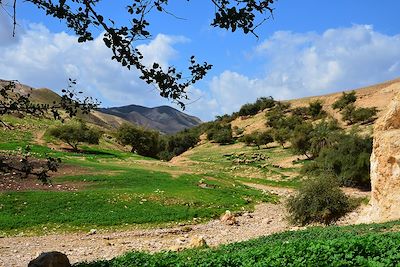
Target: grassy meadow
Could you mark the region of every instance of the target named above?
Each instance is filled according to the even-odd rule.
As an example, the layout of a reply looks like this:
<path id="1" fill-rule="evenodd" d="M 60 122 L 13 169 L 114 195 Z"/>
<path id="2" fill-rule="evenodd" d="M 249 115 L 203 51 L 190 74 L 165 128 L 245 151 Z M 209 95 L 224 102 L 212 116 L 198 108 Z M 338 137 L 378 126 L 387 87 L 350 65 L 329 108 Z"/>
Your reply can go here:
<path id="1" fill-rule="evenodd" d="M 10 118 L 7 122 L 19 129 L 13 130 L 0 130 L 0 150 L 14 152 L 30 145 L 32 157 L 43 158 L 48 156 L 61 158 L 64 165 L 73 170 L 63 175 L 63 167 L 52 180 L 55 185 L 71 185 L 75 190 L 29 190 L 14 192 L 0 192 L 0 232 L 1 236 L 40 234 L 56 232 L 88 230 L 94 228 L 98 229 L 153 225 L 163 225 L 177 222 L 202 221 L 219 216 L 227 210 L 251 210 L 257 202 L 277 201 L 277 196 L 269 195 L 240 183 L 248 180 L 226 172 L 232 164 L 221 154 L 225 148 L 220 152 L 214 151 L 207 156 L 205 151 L 201 149 L 189 159 L 199 162 L 194 169 L 188 166 L 176 166 L 134 154 L 104 147 L 104 139 L 99 145 L 89 146 L 80 146 L 81 152 L 77 153 L 49 148 L 45 142 L 56 142 L 44 134 L 40 145 L 36 139 L 39 131 L 43 132 L 48 124 L 39 120 Z M 49 120 L 50 125 L 56 123 Z M 267 154 L 273 151 L 265 150 Z"/>

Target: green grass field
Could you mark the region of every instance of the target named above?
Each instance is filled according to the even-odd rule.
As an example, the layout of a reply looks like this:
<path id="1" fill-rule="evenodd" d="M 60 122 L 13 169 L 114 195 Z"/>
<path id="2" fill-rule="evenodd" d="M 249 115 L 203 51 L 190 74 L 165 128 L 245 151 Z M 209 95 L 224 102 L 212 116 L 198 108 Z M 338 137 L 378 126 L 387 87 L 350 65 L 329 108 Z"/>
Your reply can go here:
<path id="1" fill-rule="evenodd" d="M 186 222 L 196 218 L 200 221 L 219 216 L 227 210 L 235 211 L 242 209 L 251 210 L 255 204 L 264 201 L 276 201 L 276 197 L 267 195 L 246 186 L 226 175 L 211 177 L 206 172 L 198 173 L 187 171 L 182 167 L 174 167 L 158 161 L 126 152 L 102 148 L 102 146 L 81 146 L 81 153 L 76 153 L 54 150 L 42 145 L 35 144 L 33 139 L 35 129 L 20 132 L 12 131 L 0 131 L 0 136 L 6 136 L 0 143 L 0 150 L 14 152 L 22 149 L 29 144 L 32 156 L 42 158 L 49 156 L 61 158 L 62 162 L 72 168 L 76 167 L 76 174 L 54 178 L 52 183 L 77 186 L 78 191 L 48 191 L 32 190 L 21 192 L 0 192 L 0 235 L 18 235 L 41 234 L 54 232 L 109 228 L 167 224 L 177 222 Z M 208 186 L 204 187 L 198 186 L 200 181 Z"/>
<path id="2" fill-rule="evenodd" d="M 71 155 L 66 161 L 70 164 L 75 164 L 101 174 L 87 174 L 56 178 L 54 182 L 64 184 L 79 184 L 82 188 L 75 192 L 36 191 L 20 192 L 6 192 L 0 193 L 0 231 L 3 235 L 16 234 L 23 232 L 31 232 L 40 233 L 43 228 L 47 231 L 61 229 L 85 230 L 95 227 L 107 227 L 122 226 L 128 224 L 155 224 L 190 220 L 195 217 L 205 219 L 218 216 L 227 210 L 251 209 L 255 203 L 262 201 L 273 201 L 275 198 L 262 194 L 261 192 L 239 184 L 228 183 L 224 180 L 210 180 L 201 175 L 184 174 L 174 178 L 170 173 L 121 166 L 120 161 L 128 162 L 134 161 L 136 157 L 123 159 L 117 159 L 102 155 L 94 159 L 91 155 L 81 158 L 76 155 Z M 197 186 L 201 179 L 210 187 L 204 188 Z M 108 159 L 109 163 L 99 162 L 99 158 Z"/>

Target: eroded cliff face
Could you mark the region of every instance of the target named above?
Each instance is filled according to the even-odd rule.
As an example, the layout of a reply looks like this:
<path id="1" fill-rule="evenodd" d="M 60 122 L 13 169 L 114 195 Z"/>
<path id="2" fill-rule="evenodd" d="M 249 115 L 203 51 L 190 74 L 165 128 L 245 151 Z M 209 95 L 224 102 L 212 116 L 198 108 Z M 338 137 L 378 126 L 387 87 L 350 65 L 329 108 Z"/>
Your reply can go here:
<path id="1" fill-rule="evenodd" d="M 373 150 L 371 158 L 371 183 L 372 189 L 370 202 L 360 219 L 361 223 L 376 222 L 381 222 L 400 219 L 400 93 L 397 93 L 384 115 L 378 119 L 374 127 L 374 139 Z"/>

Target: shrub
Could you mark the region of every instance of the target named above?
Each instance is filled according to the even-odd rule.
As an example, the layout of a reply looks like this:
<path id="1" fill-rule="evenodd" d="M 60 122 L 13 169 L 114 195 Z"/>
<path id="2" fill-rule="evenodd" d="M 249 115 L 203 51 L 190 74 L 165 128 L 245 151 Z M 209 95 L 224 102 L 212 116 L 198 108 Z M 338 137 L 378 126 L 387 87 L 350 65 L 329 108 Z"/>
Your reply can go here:
<path id="1" fill-rule="evenodd" d="M 361 123 L 363 124 L 371 122 L 375 120 L 376 119 L 375 115 L 376 115 L 378 111 L 375 107 L 369 108 L 356 108 L 352 103 L 344 108 L 342 112 L 342 116 L 343 120 L 348 122 L 348 124 Z"/>
<path id="2" fill-rule="evenodd" d="M 291 111 L 292 114 L 300 117 L 304 119 L 307 119 L 309 114 L 309 108 L 307 107 L 295 107 L 297 108 L 293 108 Z"/>
<path id="3" fill-rule="evenodd" d="M 290 140 L 294 153 L 302 155 L 304 155 L 308 158 L 310 158 L 309 152 L 311 148 L 311 141 L 313 129 L 313 125 L 310 123 L 304 123 L 297 125 L 293 132 L 291 137 Z"/>
<path id="4" fill-rule="evenodd" d="M 353 91 L 349 93 L 343 92 L 342 96 L 336 101 L 332 104 L 332 108 L 335 109 L 343 110 L 346 106 L 355 102 L 357 98 L 356 95 L 356 93 L 357 92 Z"/>
<path id="5" fill-rule="evenodd" d="M 321 101 L 320 100 L 316 100 L 314 101 L 309 103 L 308 112 L 308 113 L 313 119 L 317 119 L 320 118 L 325 117 L 327 113 L 323 110 L 323 106 Z"/>
<path id="6" fill-rule="evenodd" d="M 271 97 L 262 97 L 257 99 L 255 103 L 248 103 L 242 106 L 241 107 L 238 113 L 239 116 L 248 116 L 257 114 L 258 112 L 263 110 L 267 108 L 271 108 L 275 106 L 276 101 L 270 96 Z"/>
<path id="7" fill-rule="evenodd" d="M 304 118 L 298 115 L 294 115 L 286 116 L 285 115 L 283 111 L 278 109 L 274 109 L 267 113 L 266 117 L 267 121 L 266 125 L 274 129 L 287 128 L 290 130 L 295 130 L 296 126 L 302 124 L 304 120 Z"/>
<path id="8" fill-rule="evenodd" d="M 342 131 L 338 125 L 338 123 L 335 119 L 331 121 L 323 121 L 317 124 L 313 128 L 312 135 L 310 139 L 310 152 L 313 158 L 318 157 L 320 153 L 323 148 L 331 147 L 333 144 L 337 142 L 338 137 L 342 135 Z"/>
<path id="9" fill-rule="evenodd" d="M 72 147 L 74 151 L 78 151 L 78 147 L 79 143 L 84 142 L 90 144 L 98 144 L 99 140 L 102 135 L 102 133 L 96 129 L 87 127 L 87 125 L 81 121 L 77 122 L 72 122 L 58 126 L 49 130 L 49 134 L 54 137 L 58 138 Z"/>
<path id="10" fill-rule="evenodd" d="M 280 128 L 278 129 L 273 129 L 271 132 L 272 135 L 275 142 L 276 142 L 282 146 L 283 149 L 285 144 L 289 139 L 290 137 L 290 130 L 287 128 Z"/>
<path id="11" fill-rule="evenodd" d="M 233 143 L 232 130 L 229 128 L 224 128 L 214 133 L 213 138 L 212 140 L 217 143 L 222 144 L 229 144 Z"/>
<path id="12" fill-rule="evenodd" d="M 332 172 L 339 180 L 342 185 L 348 186 L 361 187 L 366 189 L 370 189 L 370 158 L 372 151 L 372 138 L 368 137 L 361 137 L 355 134 L 339 134 L 332 145 L 324 148 L 320 151 L 319 156 L 315 159 L 315 163 L 309 166 L 305 165 L 302 172 L 316 175 L 323 174 L 327 171 Z"/>
<path id="13" fill-rule="evenodd" d="M 254 133 L 250 134 L 248 134 L 243 136 L 240 140 L 241 141 L 242 141 L 248 146 L 254 145 L 256 142 L 256 137 Z"/>
<path id="14" fill-rule="evenodd" d="M 266 120 L 267 118 L 266 126 L 270 127 L 275 129 L 282 128 L 283 122 L 284 118 L 285 120 L 285 115 L 283 111 L 279 109 L 273 109 L 266 113 Z"/>
<path id="15" fill-rule="evenodd" d="M 213 123 L 209 128 L 206 133 L 207 133 L 207 138 L 217 143 L 224 144 L 229 144 L 233 142 L 232 131 L 231 126 L 232 125 L 228 124 L 223 125 L 218 123 Z"/>
<path id="16" fill-rule="evenodd" d="M 276 102 L 272 97 L 272 96 L 268 97 L 261 97 L 257 99 L 256 104 L 259 108 L 259 110 L 263 110 L 269 108 L 271 108 L 275 106 Z"/>
<path id="17" fill-rule="evenodd" d="M 119 142 L 124 145 L 131 145 L 132 149 L 131 151 L 143 156 L 156 157 L 160 150 L 160 138 L 159 133 L 155 131 L 145 130 L 145 129 L 128 124 L 124 124 L 119 127 L 116 134 L 116 137 Z"/>
<path id="18" fill-rule="evenodd" d="M 262 145 L 266 145 L 273 142 L 274 140 L 271 131 L 265 131 L 257 134 L 256 144 L 258 147 Z"/>
<path id="19" fill-rule="evenodd" d="M 334 177 L 330 176 L 323 177 L 313 178 L 304 182 L 303 186 L 301 187 L 296 195 L 289 198 L 287 203 L 287 207 L 290 215 L 290 220 L 294 223 L 304 225 L 315 222 L 322 223 L 328 225 L 335 221 L 345 214 L 350 210 L 350 202 L 347 196 L 343 193 Z"/>
<path id="20" fill-rule="evenodd" d="M 271 132 L 269 131 L 265 131 L 263 132 L 257 132 L 243 136 L 242 141 L 246 143 L 246 145 L 250 146 L 251 145 L 256 145 L 259 150 L 261 145 L 266 145 L 273 142 L 274 140 Z"/>
<path id="21" fill-rule="evenodd" d="M 259 108 L 258 106 L 254 104 L 249 103 L 247 104 L 242 105 L 238 113 L 241 116 L 248 116 L 257 114 L 259 110 Z"/>
<path id="22" fill-rule="evenodd" d="M 238 116 L 238 112 L 235 112 L 230 115 L 226 114 L 225 114 L 221 116 L 217 115 L 215 118 L 215 122 L 217 122 L 225 124 L 229 123 L 236 119 Z M 200 127 L 202 126 L 198 126 L 196 127 Z"/>

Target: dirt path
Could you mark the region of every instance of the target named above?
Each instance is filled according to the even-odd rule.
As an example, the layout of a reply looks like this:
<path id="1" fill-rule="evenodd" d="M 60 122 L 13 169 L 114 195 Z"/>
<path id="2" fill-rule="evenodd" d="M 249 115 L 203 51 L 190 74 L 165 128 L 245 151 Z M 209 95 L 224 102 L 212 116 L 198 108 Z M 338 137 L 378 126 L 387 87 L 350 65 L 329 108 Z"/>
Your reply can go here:
<path id="1" fill-rule="evenodd" d="M 44 251 L 51 251 L 55 250 L 67 254 L 71 262 L 84 261 L 89 261 L 97 259 L 109 259 L 132 250 L 158 251 L 187 246 L 193 236 L 202 236 L 210 246 L 246 240 L 290 229 L 285 220 L 285 214 L 282 213 L 283 207 L 279 204 L 259 204 L 253 213 L 245 213 L 237 217 L 238 225 L 227 225 L 218 220 L 213 220 L 205 224 L 181 226 L 176 228 L 141 230 L 110 232 L 101 232 L 91 235 L 80 233 L 34 237 L 20 237 L 0 238 L 0 266 L 5 267 L 18 266 L 26 266 L 29 261 L 37 256 Z"/>
<path id="2" fill-rule="evenodd" d="M 34 139 L 35 143 L 37 143 L 39 145 L 44 145 L 42 146 L 46 145 L 46 142 L 44 140 L 45 130 L 41 130 L 41 131 L 36 132 Z"/>
<path id="3" fill-rule="evenodd" d="M 131 250 L 157 251 L 181 248 L 187 247 L 192 237 L 203 237 L 210 246 L 242 241 L 288 230 L 297 230 L 301 228 L 289 226 L 286 220 L 287 215 L 283 204 L 262 203 L 257 205 L 254 212 L 246 212 L 236 217 L 238 223 L 234 225 L 229 225 L 217 220 L 213 220 L 204 224 L 192 225 L 184 225 L 173 228 L 109 232 L 103 231 L 90 235 L 86 233 L 78 233 L 32 237 L 18 237 L 0 238 L 0 267 L 26 266 L 29 261 L 37 256 L 42 252 L 55 250 L 65 253 L 73 263 L 80 261 L 90 261 L 100 259 L 110 259 Z M 284 198 L 293 193 L 292 189 L 274 187 L 255 184 L 246 184 L 258 189 L 272 192 Z M 358 211 L 351 214 L 341 221 L 340 225 L 354 223 L 354 218 L 358 216 Z"/>

